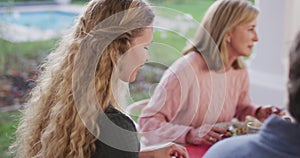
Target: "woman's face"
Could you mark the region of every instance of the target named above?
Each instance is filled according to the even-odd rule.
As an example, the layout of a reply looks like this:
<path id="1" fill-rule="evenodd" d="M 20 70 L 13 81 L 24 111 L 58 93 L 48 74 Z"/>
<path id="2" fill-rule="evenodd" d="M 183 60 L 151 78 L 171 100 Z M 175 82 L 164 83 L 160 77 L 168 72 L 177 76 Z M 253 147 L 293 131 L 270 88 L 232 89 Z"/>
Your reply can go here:
<path id="1" fill-rule="evenodd" d="M 130 48 L 121 58 L 119 66 L 120 74 L 120 79 L 126 82 L 134 82 L 139 71 L 140 67 L 142 67 L 145 63 L 150 58 L 148 52 L 148 46 L 152 43 L 153 37 L 153 27 L 148 27 L 143 30 L 142 35 L 141 35 L 137 37 L 131 42 L 131 46 Z"/>
<path id="2" fill-rule="evenodd" d="M 258 41 L 258 38 L 256 30 L 256 19 L 254 19 L 254 20 L 248 23 L 238 25 L 233 31 L 229 32 L 227 42 L 227 50 L 229 54 L 229 56 L 234 57 L 244 56 L 249 57 L 251 54 L 254 44 L 254 43 Z"/>

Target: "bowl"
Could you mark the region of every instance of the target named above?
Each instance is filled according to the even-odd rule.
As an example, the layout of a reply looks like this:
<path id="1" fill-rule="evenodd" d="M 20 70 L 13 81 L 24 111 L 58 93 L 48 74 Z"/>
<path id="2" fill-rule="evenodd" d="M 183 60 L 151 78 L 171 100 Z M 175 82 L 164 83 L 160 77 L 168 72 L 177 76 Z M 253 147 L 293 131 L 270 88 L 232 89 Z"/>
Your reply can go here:
<path id="1" fill-rule="evenodd" d="M 261 126 L 261 124 L 256 122 L 248 122 L 247 125 L 247 134 L 252 134 L 256 133 L 260 130 Z"/>

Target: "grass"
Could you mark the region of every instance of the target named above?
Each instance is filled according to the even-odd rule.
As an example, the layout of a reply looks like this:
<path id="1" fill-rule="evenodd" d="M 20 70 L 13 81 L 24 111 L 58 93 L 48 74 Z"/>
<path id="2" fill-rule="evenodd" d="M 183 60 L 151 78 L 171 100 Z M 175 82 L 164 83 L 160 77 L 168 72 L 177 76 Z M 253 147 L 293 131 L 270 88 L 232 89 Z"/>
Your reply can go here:
<path id="1" fill-rule="evenodd" d="M 180 11 L 186 13 L 191 14 L 195 20 L 200 21 L 202 18 L 204 14 L 207 9 L 215 0 L 188 0 L 190 1 L 183 3 L 177 2 L 171 2 L 173 1 L 166 3 L 168 2 L 157 3 L 150 0 L 149 0 L 150 4 L 152 1 L 153 5 L 162 6 Z"/>
<path id="2" fill-rule="evenodd" d="M 191 33 L 193 34 L 185 35 L 189 37 L 182 37 L 174 32 L 168 31 L 156 30 L 154 33 L 154 43 L 152 47 L 150 47 L 150 54 L 151 60 L 156 61 L 157 61 L 166 65 L 170 65 L 172 63 L 181 56 L 181 52 L 186 45 L 187 41 L 187 39 L 185 38 L 191 38 L 194 36 L 194 32 Z M 180 1 L 172 0 L 161 2 L 157 2 L 157 0 L 149 0 L 150 3 L 154 6 L 162 6 L 181 12 L 190 14 L 196 22 L 197 20 L 199 23 L 207 9 L 214 1 L 215 0 L 192 0 Z"/>
<path id="3" fill-rule="evenodd" d="M 30 57 L 37 56 L 41 55 L 41 53 L 45 53 L 45 49 L 46 51 L 47 52 L 52 51 L 50 50 L 54 48 L 56 41 L 57 43 L 57 39 L 53 39 L 42 41 L 26 42 L 16 43 L 12 43 L 8 41 L 1 39 L 0 38 L 0 43 L 1 47 L 0 52 L 0 56 L 5 54 L 12 53 L 17 53 L 26 57 Z"/>
<path id="4" fill-rule="evenodd" d="M 0 143 L 0 157 L 10 157 L 10 155 L 8 152 L 8 148 L 11 143 L 14 142 L 15 138 L 14 132 L 18 124 L 18 119 L 20 115 L 21 114 L 17 111 L 11 111 L 9 112 L 0 112 Z"/>
<path id="5" fill-rule="evenodd" d="M 155 31 L 154 36 L 154 42 L 150 47 L 149 53 L 150 55 L 150 60 L 153 61 L 166 65 L 170 65 L 177 59 L 181 56 L 181 53 L 180 53 L 182 49 L 185 45 L 185 39 L 182 37 L 181 37 L 175 33 L 171 32 L 165 32 Z M 161 38 L 162 34 L 166 34 L 166 38 Z"/>

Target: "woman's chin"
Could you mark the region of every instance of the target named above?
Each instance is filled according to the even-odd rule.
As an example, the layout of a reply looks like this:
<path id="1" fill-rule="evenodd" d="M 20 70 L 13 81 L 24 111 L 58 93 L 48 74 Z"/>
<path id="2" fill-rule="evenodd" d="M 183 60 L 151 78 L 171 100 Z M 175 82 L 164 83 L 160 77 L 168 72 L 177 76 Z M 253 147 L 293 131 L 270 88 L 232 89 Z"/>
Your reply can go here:
<path id="1" fill-rule="evenodd" d="M 241 56 L 246 57 L 250 57 L 251 56 L 251 52 L 249 53 L 245 53 Z"/>

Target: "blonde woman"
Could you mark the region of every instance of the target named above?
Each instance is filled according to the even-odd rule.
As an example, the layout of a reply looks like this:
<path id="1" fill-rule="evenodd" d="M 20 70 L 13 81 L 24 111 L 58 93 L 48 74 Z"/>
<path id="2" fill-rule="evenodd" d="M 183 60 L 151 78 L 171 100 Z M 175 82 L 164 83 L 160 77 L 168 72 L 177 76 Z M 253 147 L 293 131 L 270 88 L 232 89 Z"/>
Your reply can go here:
<path id="1" fill-rule="evenodd" d="M 154 15 L 150 7 L 141 0 L 92 0 L 88 4 L 86 9 L 75 26 L 73 32 L 62 40 L 58 48 L 49 55 L 37 82 L 36 86 L 32 91 L 30 98 L 25 109 L 16 133 L 16 142 L 14 146 L 16 157 L 23 158 L 39 157 L 43 158 L 68 157 L 79 157 L 83 158 L 92 157 L 110 158 L 123 157 L 170 157 L 176 155 L 180 157 L 188 157 L 185 148 L 174 144 L 157 149 L 140 152 L 140 146 L 133 121 L 119 110 L 117 92 L 114 83 L 120 79 L 126 82 L 134 81 L 139 68 L 148 60 L 147 47 L 152 41 L 152 23 L 154 19 Z"/>
<path id="2" fill-rule="evenodd" d="M 288 59 L 289 63 L 288 66 L 287 99 L 286 106 L 288 110 L 294 121 L 288 120 L 283 119 L 275 115 L 273 115 L 267 119 L 262 127 L 258 133 L 254 134 L 241 136 L 228 139 L 220 142 L 211 148 L 209 150 L 204 157 L 207 158 L 221 158 L 244 157 L 267 158 L 298 158 L 300 155 L 300 110 L 300 83 L 299 85 L 300 77 L 300 33 L 299 31 L 296 37 L 290 50 Z"/>
<path id="3" fill-rule="evenodd" d="M 228 136 L 227 130 L 221 126 L 214 125 L 215 123 L 231 121 L 235 117 L 243 121 L 246 115 L 252 115 L 263 121 L 267 117 L 272 113 L 280 113 L 279 109 L 272 106 L 254 106 L 251 101 L 249 94 L 249 83 L 248 74 L 241 58 L 250 56 L 255 42 L 259 41 L 256 31 L 256 22 L 259 11 L 249 2 L 245 0 L 217 0 L 207 11 L 202 21 L 198 31 L 192 44 L 187 46 L 183 54 L 185 55 L 175 62 L 165 73 L 148 104 L 143 110 L 139 120 L 139 126 L 145 138 L 143 143 L 148 144 L 153 144 L 164 141 L 174 141 L 179 143 L 211 145 L 222 139 L 223 136 Z"/>

